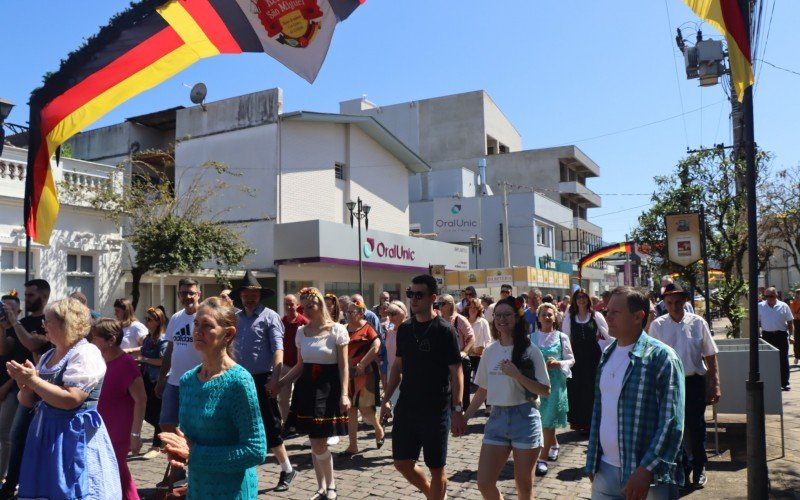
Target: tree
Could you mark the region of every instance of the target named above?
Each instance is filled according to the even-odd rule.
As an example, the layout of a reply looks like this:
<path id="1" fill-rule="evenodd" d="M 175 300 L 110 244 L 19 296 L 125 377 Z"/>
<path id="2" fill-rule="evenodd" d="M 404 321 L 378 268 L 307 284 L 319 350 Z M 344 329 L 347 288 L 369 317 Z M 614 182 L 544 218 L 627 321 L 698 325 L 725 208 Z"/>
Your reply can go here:
<path id="1" fill-rule="evenodd" d="M 135 308 L 140 297 L 139 286 L 142 278 L 147 272 L 170 273 L 192 272 L 202 268 L 205 262 L 214 262 L 217 279 L 223 281 L 225 272 L 238 265 L 253 251 L 238 233 L 220 221 L 220 217 L 234 207 L 213 211 L 207 202 L 216 194 L 228 187 L 225 176 L 236 175 L 226 165 L 212 161 L 207 162 L 198 169 L 191 169 L 199 173 L 190 179 L 179 178 L 172 182 L 168 173 L 174 169 L 174 151 L 148 150 L 135 155 L 131 161 L 120 164 L 109 181 L 94 188 L 65 182 L 60 185 L 61 193 L 69 201 L 88 205 L 104 212 L 108 218 L 124 226 L 123 232 L 132 249 L 132 301 Z"/>
<path id="2" fill-rule="evenodd" d="M 765 195 L 761 197 L 766 235 L 771 238 L 775 247 L 781 250 L 790 257 L 795 269 L 800 273 L 800 164 L 796 166 L 781 170 L 765 184 Z"/>
<path id="3" fill-rule="evenodd" d="M 740 299 L 746 291 L 744 276 L 745 258 L 747 250 L 746 195 L 743 181 L 746 170 L 745 161 L 737 161 L 727 157 L 721 148 L 690 154 L 679 162 L 674 172 L 669 175 L 655 177 L 656 189 L 652 196 L 653 206 L 639 217 L 637 226 L 633 232 L 633 238 L 638 244 L 646 243 L 650 245 L 653 265 L 664 273 L 676 272 L 693 288 L 708 285 L 699 281 L 702 266 L 698 263 L 685 267 L 674 265 L 667 259 L 665 215 L 672 212 L 698 211 L 702 205 L 705 210 L 707 233 L 707 252 L 710 264 L 724 272 L 724 279 L 719 282 L 713 300 L 731 323 L 730 336 L 739 337 L 744 311 L 740 305 Z M 769 238 L 763 230 L 759 230 L 759 249 L 758 256 L 759 270 L 763 269 L 772 251 Z M 757 189 L 762 192 L 769 155 L 762 152 L 758 154 L 759 185 Z"/>

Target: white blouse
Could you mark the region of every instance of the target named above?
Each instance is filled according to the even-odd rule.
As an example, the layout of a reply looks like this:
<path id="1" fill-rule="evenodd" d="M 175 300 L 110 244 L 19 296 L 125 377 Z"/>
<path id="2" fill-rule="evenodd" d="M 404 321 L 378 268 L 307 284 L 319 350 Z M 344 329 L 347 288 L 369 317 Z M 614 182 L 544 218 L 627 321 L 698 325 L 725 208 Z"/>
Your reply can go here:
<path id="1" fill-rule="evenodd" d="M 571 378 L 571 366 L 575 364 L 575 359 L 569 338 L 566 334 L 557 330 L 547 333 L 538 330 L 531 334 L 531 341 L 541 350 L 552 345 L 557 343 L 560 335 L 562 346 L 562 360 L 560 360 L 561 370 L 567 378 Z"/>
<path id="2" fill-rule="evenodd" d="M 134 349 L 140 346 L 142 341 L 149 333 L 147 327 L 139 321 L 134 321 L 128 326 L 123 328 L 123 339 L 120 347 L 123 349 Z"/>
<path id="3" fill-rule="evenodd" d="M 613 339 L 609 334 L 608 325 L 604 317 L 600 312 L 590 311 L 590 313 L 584 320 L 577 316 L 576 322 L 580 324 L 585 324 L 589 322 L 593 313 L 598 329 L 598 331 L 603 340 L 598 339 L 598 343 L 602 351 L 610 344 Z M 569 336 L 571 333 L 571 317 L 569 312 L 565 312 L 564 319 L 562 325 L 562 331 Z"/>
<path id="4" fill-rule="evenodd" d="M 300 326 L 295 337 L 295 343 L 304 363 L 327 364 L 338 364 L 338 346 L 349 345 L 350 337 L 345 326 L 338 323 L 334 323 L 329 332 L 318 336 L 308 337 L 304 334 L 306 326 Z"/>
<path id="5" fill-rule="evenodd" d="M 475 337 L 475 342 L 473 349 L 480 347 L 487 348 L 493 341 L 491 335 L 489 322 L 484 317 L 478 317 L 474 323 L 471 323 Z"/>
<path id="6" fill-rule="evenodd" d="M 85 340 L 73 347 L 63 359 L 51 367 L 44 365 L 53 355 L 43 355 L 37 366 L 37 371 L 42 375 L 50 375 L 58 371 L 65 361 L 67 364 L 61 380 L 65 387 L 76 387 L 87 393 L 91 393 L 98 384 L 102 382 L 106 371 L 106 364 L 98 348 L 93 344 Z"/>

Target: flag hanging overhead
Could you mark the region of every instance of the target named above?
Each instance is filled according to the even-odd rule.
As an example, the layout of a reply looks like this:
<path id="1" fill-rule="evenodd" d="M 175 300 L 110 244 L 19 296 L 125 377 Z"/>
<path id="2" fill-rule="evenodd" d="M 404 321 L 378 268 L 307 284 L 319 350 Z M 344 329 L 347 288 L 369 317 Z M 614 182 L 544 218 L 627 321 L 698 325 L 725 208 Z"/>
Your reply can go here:
<path id="1" fill-rule="evenodd" d="M 748 34 L 749 26 L 746 27 L 739 4 L 739 0 L 683 0 L 687 5 L 700 17 L 716 28 L 722 34 L 726 37 L 733 83 L 739 102 L 743 100 L 745 89 L 754 83 L 754 76 L 752 66 L 751 51 Z"/>
<path id="2" fill-rule="evenodd" d="M 634 245 L 633 241 L 620 243 L 611 245 L 599 249 L 581 258 L 578 264 L 580 269 L 581 268 L 585 267 L 599 260 L 614 254 L 621 253 L 633 253 Z"/>
<path id="3" fill-rule="evenodd" d="M 265 52 L 308 81 L 314 81 L 326 56 L 336 24 L 349 16 L 363 0 L 142 0 L 114 18 L 81 48 L 68 56 L 57 72 L 47 76 L 43 86 L 32 93 L 30 101 L 30 130 L 24 218 L 27 234 L 35 241 L 47 245 L 59 210 L 56 188 L 50 162 L 60 146 L 71 137 L 128 99 L 163 82 L 201 59 L 223 54 L 236 54 L 246 52 Z"/>

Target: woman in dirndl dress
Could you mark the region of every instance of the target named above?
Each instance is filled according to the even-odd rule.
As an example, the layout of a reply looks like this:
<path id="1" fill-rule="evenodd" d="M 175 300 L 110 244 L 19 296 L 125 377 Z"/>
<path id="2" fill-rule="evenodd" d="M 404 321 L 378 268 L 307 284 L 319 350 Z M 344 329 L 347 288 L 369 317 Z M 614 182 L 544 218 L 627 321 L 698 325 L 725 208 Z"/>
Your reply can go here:
<path id="1" fill-rule="evenodd" d="M 91 324 L 90 310 L 76 299 L 67 298 L 48 305 L 45 309 L 45 328 L 48 339 L 55 347 L 44 354 L 36 367 L 28 360 L 23 364 L 12 361 L 6 364 L 10 375 L 20 387 L 19 400 L 22 405 L 37 409 L 28 433 L 21 468 L 18 497 L 22 499 L 34 499 L 47 498 L 52 500 L 82 498 L 118 500 L 122 497 L 118 468 L 109 434 L 96 408 L 107 366 L 98 348 L 86 340 Z M 46 474 L 47 480 L 42 480 L 42 474 Z"/>
<path id="2" fill-rule="evenodd" d="M 536 469 L 536 474 L 542 476 L 547 473 L 547 460 L 557 461 L 559 453 L 559 446 L 556 436 L 556 428 L 567 427 L 568 404 L 567 379 L 571 377 L 571 368 L 575 361 L 570 342 L 569 337 L 558 329 L 558 310 L 554 304 L 546 302 L 541 304 L 537 310 L 537 331 L 533 333 L 531 337 L 532 343 L 539 348 L 545 360 L 550 381 L 550 396 L 542 397 L 539 410 L 542 422 L 544 442 Z"/>
<path id="3" fill-rule="evenodd" d="M 348 346 L 350 339 L 346 328 L 331 318 L 321 293 L 315 288 L 302 288 L 299 297 L 309 324 L 300 327 L 295 338 L 298 354 L 298 362 L 280 381 L 281 386 L 292 383 L 296 380 L 286 427 L 294 427 L 301 433 L 308 434 L 311 443 L 313 463 L 318 483 L 318 489 L 312 500 L 337 499 L 336 486 L 333 473 L 333 459 L 327 443 L 328 438 L 334 436 L 344 436 L 348 434 L 348 411 L 351 405 L 348 395 Z"/>

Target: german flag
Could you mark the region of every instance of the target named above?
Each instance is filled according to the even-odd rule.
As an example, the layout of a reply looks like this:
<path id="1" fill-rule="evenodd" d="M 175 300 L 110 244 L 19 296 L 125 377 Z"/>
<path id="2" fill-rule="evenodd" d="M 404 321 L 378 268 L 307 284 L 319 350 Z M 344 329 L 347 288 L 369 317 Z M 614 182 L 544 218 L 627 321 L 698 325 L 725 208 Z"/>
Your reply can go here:
<path id="1" fill-rule="evenodd" d="M 726 38 L 733 83 L 739 102 L 743 100 L 745 89 L 754 83 L 754 76 L 752 68 L 751 50 L 748 33 L 749 26 L 745 26 L 744 19 L 739 4 L 739 0 L 684 0 L 687 5 L 700 17 L 717 29 Z"/>
<path id="2" fill-rule="evenodd" d="M 47 76 L 43 86 L 32 93 L 30 101 L 30 131 L 24 216 L 27 235 L 39 243 L 48 244 L 60 208 L 50 161 L 65 141 L 128 99 L 163 82 L 201 59 L 222 54 L 237 54 L 245 52 L 266 52 L 310 82 L 314 80 L 326 55 L 336 24 L 348 17 L 363 0 L 141 0 L 116 16 L 81 48 L 68 56 L 57 72 Z"/>
<path id="3" fill-rule="evenodd" d="M 618 253 L 633 253 L 635 245 L 634 242 L 625 242 L 603 247 L 583 257 L 579 261 L 579 270 L 599 260 Z"/>

